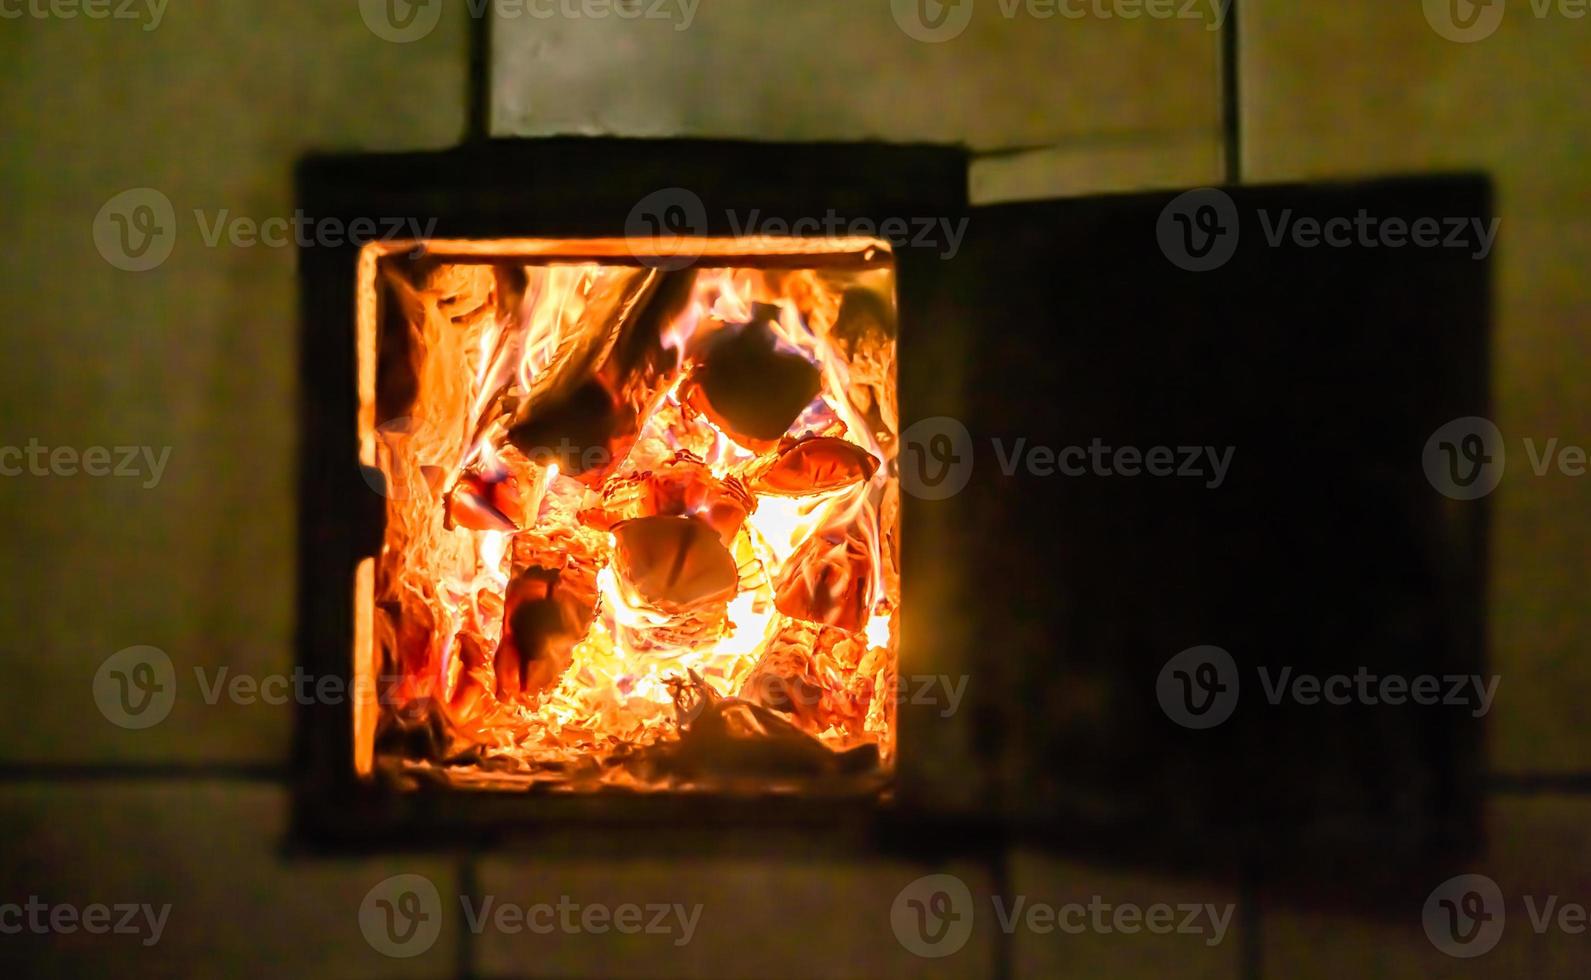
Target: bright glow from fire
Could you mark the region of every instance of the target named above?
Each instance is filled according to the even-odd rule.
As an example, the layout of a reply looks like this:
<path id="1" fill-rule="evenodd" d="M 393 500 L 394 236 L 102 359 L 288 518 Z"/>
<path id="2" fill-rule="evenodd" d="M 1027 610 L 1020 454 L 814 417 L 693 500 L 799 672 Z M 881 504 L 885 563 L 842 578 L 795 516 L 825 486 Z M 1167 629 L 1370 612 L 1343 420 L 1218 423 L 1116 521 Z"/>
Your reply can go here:
<path id="1" fill-rule="evenodd" d="M 686 788 L 723 778 L 711 739 L 743 739 L 753 760 L 801 761 L 800 777 L 828 778 L 870 758 L 873 774 L 892 765 L 899 575 L 892 269 L 878 259 L 829 269 L 821 256 L 758 268 L 710 267 L 672 274 L 628 265 L 558 261 L 538 251 L 533 260 L 383 266 L 383 349 L 377 397 L 396 391 L 376 414 L 411 420 L 380 461 L 391 485 L 410 489 L 389 499 L 387 538 L 374 583 L 374 665 L 402 680 L 379 722 L 377 757 L 410 774 L 476 771 L 564 788 Z"/>

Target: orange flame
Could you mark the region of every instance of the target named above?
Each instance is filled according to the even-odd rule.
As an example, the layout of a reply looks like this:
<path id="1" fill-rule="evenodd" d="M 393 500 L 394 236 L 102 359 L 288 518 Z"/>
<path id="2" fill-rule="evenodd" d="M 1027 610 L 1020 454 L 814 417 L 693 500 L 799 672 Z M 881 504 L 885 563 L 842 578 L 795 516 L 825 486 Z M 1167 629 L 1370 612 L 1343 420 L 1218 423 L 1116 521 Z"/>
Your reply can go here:
<path id="1" fill-rule="evenodd" d="M 847 290 L 868 290 L 893 305 L 893 273 L 887 266 L 829 270 L 815 257 L 813 268 L 705 268 L 696 273 L 688 303 L 658 331 L 661 347 L 677 355 L 682 367 L 641 420 L 633 446 L 596 489 L 561 471 L 558 463 L 526 458 L 507 441 L 515 413 L 582 365 L 605 355 L 600 331 L 633 312 L 636 279 L 656 273 L 597 262 L 528 261 L 518 268 L 524 292 L 506 303 L 500 265 L 460 261 L 419 280 L 387 276 L 406 311 L 414 393 L 408 437 L 378 461 L 394 485 L 400 472 L 428 474 L 388 502 L 388 532 L 374 587 L 377 660 L 403 678 L 383 723 L 402 728 L 439 720 L 447 740 L 432 761 L 471 753 L 495 769 L 571 785 L 571 773 L 593 774 L 595 783 L 646 787 L 646 778 L 613 763 L 641 749 L 681 738 L 675 695 L 684 678 L 695 678 L 719 697 L 756 700 L 752 682 L 776 647 L 796 650 L 791 661 L 821 693 L 821 706 L 791 711 L 798 726 L 836 753 L 869 744 L 886 766 L 893 757 L 892 709 L 898 593 L 893 335 L 875 331 L 865 337 L 867 352 L 837 331 Z M 816 435 L 847 440 L 879 461 L 863 482 L 802 496 L 755 494 L 746 513 L 715 521 L 738 578 L 728 605 L 680 609 L 630 588 L 614 564 L 616 537 L 594 517 L 613 507 L 617 521 L 657 498 L 706 520 L 703 500 L 723 500 L 719 491 L 618 499 L 620 486 L 651 486 L 663 472 L 700 473 L 712 486 L 745 486 L 777 459 L 781 449 L 759 453 L 683 402 L 681 386 L 714 333 L 751 320 L 758 306 L 778 308 L 770 325 L 778 348 L 817 367 L 821 393 L 791 424 L 782 445 Z M 512 581 L 522 566 L 521 553 L 558 556 L 567 577 L 594 576 L 591 616 L 549 687 L 506 691 L 499 676 Z M 781 611 L 774 598 L 786 578 L 813 585 L 819 569 L 795 566 L 808 553 L 827 563 L 848 546 L 805 547 L 825 532 L 842 533 L 865 558 L 865 621 L 846 630 Z M 476 530 L 448 521 L 449 495 L 469 473 L 478 492 L 509 493 L 524 522 L 515 530 Z M 456 298 L 483 292 L 492 298 L 472 305 Z M 614 292 L 627 289 L 633 299 L 614 302 Z"/>

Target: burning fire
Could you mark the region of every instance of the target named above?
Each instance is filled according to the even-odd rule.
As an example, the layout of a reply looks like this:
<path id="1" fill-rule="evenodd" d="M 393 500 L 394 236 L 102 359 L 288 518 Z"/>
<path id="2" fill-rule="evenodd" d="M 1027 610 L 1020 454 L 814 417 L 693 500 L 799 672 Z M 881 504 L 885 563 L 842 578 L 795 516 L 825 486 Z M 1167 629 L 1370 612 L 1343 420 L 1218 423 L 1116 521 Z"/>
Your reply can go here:
<path id="1" fill-rule="evenodd" d="M 899 599 L 897 441 L 893 272 L 882 242 L 827 243 L 795 256 L 789 242 L 713 241 L 697 268 L 677 273 L 590 257 L 618 254 L 612 243 L 432 243 L 428 257 L 412 261 L 394 250 L 366 259 L 361 314 L 364 449 L 388 483 L 386 543 L 370 577 L 370 627 L 355 661 L 362 675 L 384 678 L 373 731 L 375 764 L 390 774 L 468 784 L 679 789 L 744 786 L 779 788 L 832 779 L 874 785 L 892 768 Z"/>

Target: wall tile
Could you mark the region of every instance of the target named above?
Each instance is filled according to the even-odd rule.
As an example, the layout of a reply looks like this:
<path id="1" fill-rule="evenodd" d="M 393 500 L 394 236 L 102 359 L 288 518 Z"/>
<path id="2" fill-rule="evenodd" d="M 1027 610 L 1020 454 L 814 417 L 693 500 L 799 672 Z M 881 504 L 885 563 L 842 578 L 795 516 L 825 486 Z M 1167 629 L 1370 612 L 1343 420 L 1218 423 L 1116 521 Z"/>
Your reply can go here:
<path id="1" fill-rule="evenodd" d="M 1110 976 L 1119 978 L 1156 977 L 1235 979 L 1239 976 L 1242 912 L 1232 888 L 1193 880 L 1177 880 L 1140 873 L 1110 871 L 1020 851 L 1012 859 L 1011 890 L 1026 901 L 1025 915 L 1032 916 L 1034 907 L 1065 910 L 1063 928 L 1048 929 L 1048 918 L 1040 918 L 1038 930 L 1021 924 L 1014 930 L 1016 975 L 1033 978 Z M 1152 932 L 1130 917 L 1132 908 L 1158 916 L 1172 932 Z"/>
<path id="2" fill-rule="evenodd" d="M 992 975 L 994 940 L 987 874 L 975 864 L 928 868 L 881 862 L 707 860 L 561 861 L 503 856 L 484 860 L 480 876 L 481 895 L 522 907 L 567 899 L 583 907 L 625 905 L 702 906 L 688 943 L 681 927 L 666 935 L 557 932 L 545 935 L 487 927 L 478 939 L 478 968 L 487 975 L 548 975 L 564 977 L 645 978 L 657 977 L 816 978 L 910 976 L 979 977 Z M 940 958 L 921 958 L 903 946 L 892 926 L 892 909 L 902 891 L 924 875 L 950 873 L 965 883 L 974 910 L 970 936 L 958 951 Z"/>
<path id="3" fill-rule="evenodd" d="M 400 45 L 379 38 L 362 20 L 358 4 L 328 0 L 271 7 L 193 0 L 165 5 L 161 21 L 25 19 L 5 21 L 0 43 L 8 81 L 0 95 L 0 186 L 7 188 L 0 237 L 15 244 L 0 272 L 6 304 L 6 357 L 0 365 L 0 447 L 151 447 L 156 459 L 169 447 L 163 471 L 139 462 L 137 477 L 25 476 L 0 479 L 0 513 L 8 536 L 0 564 L 10 595 L 0 606 L 0 648 L 9 672 L 0 699 L 0 758 L 13 762 L 144 760 L 277 760 L 285 755 L 291 723 L 288 709 L 203 704 L 192 669 L 227 667 L 257 675 L 291 670 L 295 567 L 296 249 L 207 243 L 206 235 L 222 221 L 291 216 L 293 163 L 311 150 L 446 146 L 462 134 L 465 102 L 464 18 L 452 15 L 423 41 Z M 133 734 L 110 724 L 96 711 L 91 689 L 97 668 L 112 652 L 141 643 L 163 648 L 175 663 L 183 694 L 165 724 Z M 174 240 L 168 260 L 144 273 L 113 267 L 96 248 L 96 217 L 110 198 L 131 188 L 153 188 L 171 202 Z"/>
<path id="4" fill-rule="evenodd" d="M 440 896 L 457 894 L 450 863 L 442 859 L 284 860 L 281 851 L 288 801 L 285 793 L 273 787 L 232 783 L 106 783 L 102 784 L 13 784 L 0 789 L 0 825 L 7 829 L 7 844 L 0 859 L 0 880 L 7 882 L 2 902 L 24 904 L 34 895 L 49 906 L 107 904 L 169 905 L 158 936 L 146 926 L 140 934 L 33 933 L 20 913 L 0 912 L 4 925 L 22 927 L 22 932 L 0 937 L 0 971 L 11 976 L 345 976 L 444 977 L 454 974 L 459 955 L 458 904 L 448 899 L 442 913 L 440 933 L 424 952 L 409 958 L 388 958 L 365 940 L 360 910 L 373 889 L 396 874 L 419 874 L 434 882 Z M 426 936 L 416 932 L 411 949 L 420 949 Z"/>
<path id="5" fill-rule="evenodd" d="M 1056 147 L 975 158 L 971 164 L 969 194 L 972 204 L 986 204 L 1110 193 L 1196 187 L 1222 183 L 1223 177 L 1221 144 L 1213 133 L 1179 139 L 1171 138 L 1141 145 Z"/>
<path id="6" fill-rule="evenodd" d="M 1374 0 L 1348 0 L 1330 4 L 1253 4 L 1242 7 L 1240 49 L 1245 172 L 1253 181 L 1444 169 L 1485 169 L 1499 177 L 1505 207 L 1537 213 L 1591 212 L 1591 191 L 1580 178 L 1591 141 L 1591 122 L 1582 111 L 1585 55 L 1591 43 L 1591 19 L 1536 18 L 1531 2 L 1513 2 L 1493 35 L 1472 44 L 1455 43 L 1436 33 L 1418 2 L 1388 4 Z"/>
<path id="7" fill-rule="evenodd" d="M 1487 854 L 1452 873 L 1483 875 L 1495 882 L 1504 912 L 1500 936 L 1492 950 L 1471 958 L 1456 958 L 1441 951 L 1426 934 L 1421 899 L 1412 900 L 1403 916 L 1358 917 L 1307 911 L 1282 906 L 1266 909 L 1263 921 L 1263 976 L 1303 979 L 1352 977 L 1367 978 L 1422 976 L 1435 980 L 1528 977 L 1554 980 L 1584 977 L 1591 965 L 1586 933 L 1570 934 L 1556 927 L 1557 911 L 1569 903 L 1584 908 L 1591 904 L 1591 802 L 1566 798 L 1500 799 L 1489 810 L 1492 845 Z M 1537 933 L 1532 921 L 1532 907 L 1539 916 L 1554 897 L 1557 901 L 1547 932 Z M 1438 911 L 1438 929 L 1446 926 Z M 1433 892 L 1444 882 L 1431 881 Z"/>
<path id="8" fill-rule="evenodd" d="M 1499 4 L 1493 33 L 1472 43 L 1457 43 L 1436 32 L 1423 10 L 1440 19 L 1446 4 L 1350 0 L 1328 4 L 1250 4 L 1243 7 L 1241 73 L 1246 176 L 1258 182 L 1417 171 L 1481 169 L 1496 179 L 1500 232 L 1495 256 L 1494 412 L 1506 440 L 1507 475 L 1489 502 L 1493 508 L 1490 635 L 1493 669 L 1503 677 L 1491 721 L 1491 765 L 1506 772 L 1583 771 L 1591 767 L 1591 730 L 1584 725 L 1581 692 L 1591 683 L 1591 660 L 1584 655 L 1591 624 L 1584 583 L 1591 577 L 1591 508 L 1584 506 L 1591 478 L 1533 474 L 1528 453 L 1555 438 L 1559 445 L 1591 445 L 1591 388 L 1583 374 L 1591 352 L 1591 281 L 1584 275 L 1584 256 L 1591 237 L 1591 188 L 1583 178 L 1591 155 L 1591 117 L 1584 112 L 1585 63 L 1591 48 L 1591 18 L 1537 17 L 1535 3 Z"/>
<path id="9" fill-rule="evenodd" d="M 949 4 L 948 30 L 960 25 L 961 32 L 937 44 L 918 40 L 900 25 L 913 25 L 918 0 L 858 3 L 853 0 L 751 0 L 693 5 L 671 0 L 656 5 L 668 18 L 504 16 L 494 21 L 493 132 L 502 136 L 559 133 L 948 142 L 983 148 L 1036 147 L 1098 137 L 1144 140 L 1159 134 L 1218 129 L 1217 22 L 1203 3 L 1191 18 L 1065 18 L 1054 11 L 1091 8 L 1035 0 L 983 0 Z M 1160 1 L 1138 9 L 1169 9 Z"/>

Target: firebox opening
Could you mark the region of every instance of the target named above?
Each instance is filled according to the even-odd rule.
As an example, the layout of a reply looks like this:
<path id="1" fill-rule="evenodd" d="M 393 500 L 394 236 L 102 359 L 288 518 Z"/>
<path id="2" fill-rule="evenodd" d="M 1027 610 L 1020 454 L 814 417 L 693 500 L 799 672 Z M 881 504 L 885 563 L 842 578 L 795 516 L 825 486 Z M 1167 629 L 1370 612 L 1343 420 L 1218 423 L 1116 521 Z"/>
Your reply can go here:
<path id="1" fill-rule="evenodd" d="M 360 775 L 400 787 L 877 794 L 893 772 L 900 599 L 895 284 L 890 246 L 874 239 L 728 238 L 386 242 L 360 253 L 358 320 L 361 462 L 385 496 L 386 536 L 379 556 L 363 561 L 356 576 L 354 760 Z"/>

